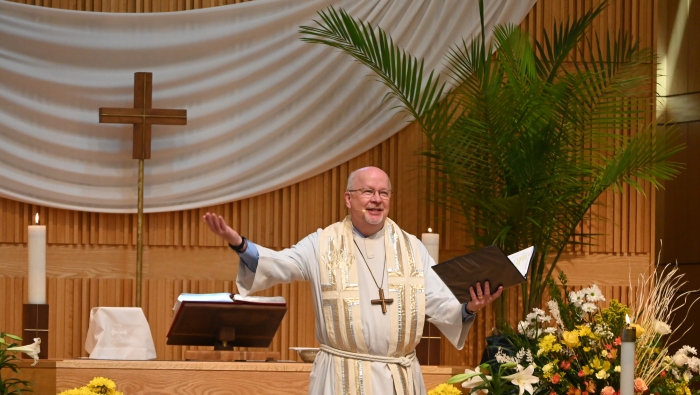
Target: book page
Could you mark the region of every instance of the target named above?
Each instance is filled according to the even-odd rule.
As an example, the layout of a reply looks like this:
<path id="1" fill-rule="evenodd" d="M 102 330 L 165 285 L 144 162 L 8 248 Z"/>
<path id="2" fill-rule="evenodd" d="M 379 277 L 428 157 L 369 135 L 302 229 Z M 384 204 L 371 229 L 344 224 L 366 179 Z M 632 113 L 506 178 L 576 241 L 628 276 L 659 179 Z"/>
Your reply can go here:
<path id="1" fill-rule="evenodd" d="M 229 293 L 209 293 L 201 294 L 185 293 L 181 293 L 178 297 L 176 302 L 173 308 L 174 311 L 177 311 L 181 303 L 185 301 L 204 302 L 233 302 L 232 295 Z"/>
<path id="2" fill-rule="evenodd" d="M 281 296 L 243 296 L 236 294 L 233 296 L 233 300 L 237 302 L 251 303 L 268 304 L 282 304 L 282 305 L 286 304 L 286 300 Z"/>
<path id="3" fill-rule="evenodd" d="M 530 262 L 535 250 L 534 246 L 530 247 L 522 250 L 507 256 L 523 276 L 526 277 L 529 269 Z"/>

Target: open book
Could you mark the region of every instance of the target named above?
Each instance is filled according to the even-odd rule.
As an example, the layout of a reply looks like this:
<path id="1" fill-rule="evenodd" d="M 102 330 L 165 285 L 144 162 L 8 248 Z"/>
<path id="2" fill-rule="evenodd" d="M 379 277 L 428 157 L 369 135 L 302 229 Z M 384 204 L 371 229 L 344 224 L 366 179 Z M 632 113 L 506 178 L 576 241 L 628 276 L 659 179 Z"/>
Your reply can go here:
<path id="1" fill-rule="evenodd" d="M 270 297 L 264 296 L 242 296 L 237 294 L 225 293 L 207 293 L 203 294 L 181 293 L 178 297 L 173 309 L 176 316 L 182 302 L 197 302 L 220 303 L 254 304 L 269 305 L 277 305 L 286 306 L 286 300 L 281 296 L 274 296 Z"/>
<path id="2" fill-rule="evenodd" d="M 475 286 L 478 281 L 483 287 L 485 280 L 489 282 L 491 292 L 495 292 L 500 285 L 506 288 L 525 282 L 529 267 L 535 253 L 534 245 L 508 256 L 498 247 L 494 245 L 441 263 L 434 266 L 432 268 L 452 292 L 461 304 L 471 301 L 470 287 Z"/>

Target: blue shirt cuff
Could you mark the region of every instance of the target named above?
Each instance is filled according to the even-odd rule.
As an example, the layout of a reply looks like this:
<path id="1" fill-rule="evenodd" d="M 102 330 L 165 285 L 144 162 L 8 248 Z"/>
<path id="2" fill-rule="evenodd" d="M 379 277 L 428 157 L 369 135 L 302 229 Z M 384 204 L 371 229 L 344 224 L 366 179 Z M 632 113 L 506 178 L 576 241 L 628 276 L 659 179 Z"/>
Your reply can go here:
<path id="1" fill-rule="evenodd" d="M 470 318 L 475 316 L 475 314 L 471 313 L 467 310 L 467 304 L 465 303 L 466 304 L 462 304 L 462 322 L 465 322 Z"/>
<path id="2" fill-rule="evenodd" d="M 254 274 L 257 269 L 259 258 L 259 253 L 256 245 L 248 240 L 247 243 L 247 247 L 245 251 L 241 253 L 238 253 L 239 257 L 250 271 L 251 270 Z M 229 243 L 229 245 L 233 250 L 233 248 Z"/>

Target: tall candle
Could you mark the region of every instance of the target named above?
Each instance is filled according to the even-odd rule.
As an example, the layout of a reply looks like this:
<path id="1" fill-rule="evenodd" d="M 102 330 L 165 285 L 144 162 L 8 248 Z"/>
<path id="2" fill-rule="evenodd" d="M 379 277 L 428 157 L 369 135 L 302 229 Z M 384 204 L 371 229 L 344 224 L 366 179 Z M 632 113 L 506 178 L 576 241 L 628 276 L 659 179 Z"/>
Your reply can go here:
<path id="1" fill-rule="evenodd" d="M 38 225 L 39 217 L 37 212 L 35 219 L 35 225 L 28 226 L 28 304 L 46 304 L 46 227 L 42 225 Z"/>
<path id="2" fill-rule="evenodd" d="M 428 233 L 423 233 L 421 239 L 423 243 L 426 247 L 430 256 L 431 256 L 436 263 L 439 263 L 439 234 L 435 233 L 432 233 L 432 229 L 428 227 Z"/>
<path id="3" fill-rule="evenodd" d="M 620 388 L 620 395 L 634 395 L 635 356 L 636 334 L 636 328 L 629 326 L 629 318 L 627 315 L 627 326 L 622 330 L 621 339 L 622 341 L 620 358 L 621 356 Z"/>

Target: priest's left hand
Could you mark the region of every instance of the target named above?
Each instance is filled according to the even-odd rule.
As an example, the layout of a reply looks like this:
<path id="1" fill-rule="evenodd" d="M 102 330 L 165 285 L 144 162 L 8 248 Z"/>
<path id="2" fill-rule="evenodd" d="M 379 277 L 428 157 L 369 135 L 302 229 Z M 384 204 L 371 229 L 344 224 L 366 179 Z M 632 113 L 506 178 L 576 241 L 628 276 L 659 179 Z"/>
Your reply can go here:
<path id="1" fill-rule="evenodd" d="M 467 304 L 467 309 L 472 312 L 476 312 L 499 297 L 503 291 L 503 287 L 499 286 L 496 292 L 492 293 L 490 291 L 490 285 L 487 280 L 484 284 L 483 290 L 480 282 L 476 282 L 476 287 L 470 287 L 471 300 Z"/>

